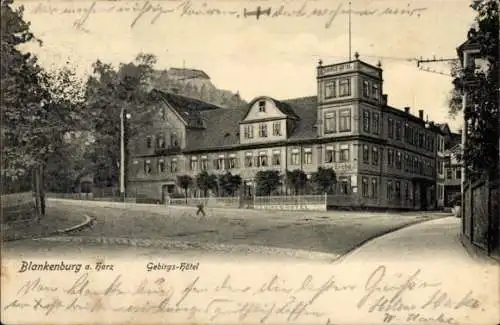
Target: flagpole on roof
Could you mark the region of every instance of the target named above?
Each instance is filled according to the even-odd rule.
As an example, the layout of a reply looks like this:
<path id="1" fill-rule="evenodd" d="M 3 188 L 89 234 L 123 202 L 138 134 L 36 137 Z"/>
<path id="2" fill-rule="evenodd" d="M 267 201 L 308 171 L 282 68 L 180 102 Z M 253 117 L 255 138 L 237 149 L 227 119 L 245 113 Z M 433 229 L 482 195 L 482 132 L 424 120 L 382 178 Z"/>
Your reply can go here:
<path id="1" fill-rule="evenodd" d="M 349 8 L 348 25 L 348 29 L 349 47 L 349 61 L 351 61 L 351 1 L 349 1 Z"/>

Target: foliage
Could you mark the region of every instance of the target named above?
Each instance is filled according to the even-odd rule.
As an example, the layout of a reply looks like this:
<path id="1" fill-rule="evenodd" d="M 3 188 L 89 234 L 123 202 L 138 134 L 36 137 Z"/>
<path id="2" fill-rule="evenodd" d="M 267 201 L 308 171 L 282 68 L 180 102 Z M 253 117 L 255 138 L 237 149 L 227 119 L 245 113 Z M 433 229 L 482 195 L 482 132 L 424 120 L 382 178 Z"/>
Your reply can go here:
<path id="1" fill-rule="evenodd" d="M 216 175 L 212 174 L 209 174 L 205 171 L 203 171 L 197 175 L 196 180 L 196 184 L 199 189 L 203 191 L 204 197 L 207 197 L 208 191 L 208 190 L 212 190 L 213 191 L 217 190 L 217 179 Z"/>
<path id="2" fill-rule="evenodd" d="M 114 186 L 118 181 L 120 157 L 120 145 L 121 119 L 122 109 L 125 117 L 129 113 L 131 118 L 126 121 L 126 134 L 127 138 L 133 137 L 146 126 L 155 112 L 151 104 L 153 100 L 149 94 L 148 88 L 151 76 L 156 59 L 152 54 L 139 54 L 133 63 L 121 64 L 116 70 L 112 65 L 104 63 L 98 60 L 93 64 L 93 74 L 87 79 L 85 96 L 86 104 L 86 109 L 96 140 L 94 144 L 92 159 L 95 182 L 98 186 Z"/>
<path id="3" fill-rule="evenodd" d="M 277 189 L 281 183 L 281 176 L 279 171 L 273 170 L 267 170 L 265 171 L 259 171 L 256 175 L 256 194 L 260 196 L 267 195 L 271 195 L 271 193 Z"/>
<path id="4" fill-rule="evenodd" d="M 466 93 L 468 103 L 464 115 L 468 127 L 466 131 L 467 141 L 463 157 L 468 170 L 474 172 L 494 171 L 498 163 L 498 90 L 498 55 L 499 29 L 498 2 L 491 0 L 485 1 L 473 1 L 472 8 L 477 12 L 476 21 L 476 28 L 469 30 L 468 38 L 471 43 L 479 44 L 480 52 L 480 57 L 487 61 L 488 67 L 486 71 L 477 70 L 472 72 L 464 71 L 468 82 L 464 82 L 464 79 L 456 78 L 454 82 L 456 91 Z"/>
<path id="5" fill-rule="evenodd" d="M 194 182 L 192 177 L 188 175 L 181 175 L 177 177 L 177 182 L 180 188 L 181 187 L 184 191 L 185 196 L 187 199 L 188 193 L 188 189 L 192 186 Z"/>
<path id="6" fill-rule="evenodd" d="M 332 168 L 328 168 L 318 167 L 318 170 L 312 174 L 311 179 L 321 193 L 332 193 L 334 186 L 336 182 L 336 173 Z"/>
<path id="7" fill-rule="evenodd" d="M 294 189 L 294 195 L 298 195 L 300 191 L 304 189 L 307 183 L 307 176 L 305 172 L 301 170 L 297 169 L 296 170 L 290 171 L 286 170 L 286 180 L 287 184 L 290 188 Z"/>
<path id="8" fill-rule="evenodd" d="M 224 196 L 228 195 L 233 196 L 238 189 L 242 182 L 242 178 L 238 175 L 233 175 L 229 172 L 225 173 L 227 174 L 219 175 L 218 180 L 219 187 L 221 190 L 221 195 Z"/>
<path id="9" fill-rule="evenodd" d="M 80 121 L 82 90 L 73 72 L 67 68 L 49 72 L 41 68 L 37 62 L 37 58 L 30 53 L 22 53 L 18 47 L 31 41 L 38 41 L 30 31 L 30 24 L 23 19 L 23 7 L 12 9 L 13 0 L 1 0 L 1 97 L 0 101 L 2 126 L 2 175 L 9 177 L 18 177 L 38 165 L 46 164 L 48 157 L 61 145 L 64 134 L 75 127 Z"/>

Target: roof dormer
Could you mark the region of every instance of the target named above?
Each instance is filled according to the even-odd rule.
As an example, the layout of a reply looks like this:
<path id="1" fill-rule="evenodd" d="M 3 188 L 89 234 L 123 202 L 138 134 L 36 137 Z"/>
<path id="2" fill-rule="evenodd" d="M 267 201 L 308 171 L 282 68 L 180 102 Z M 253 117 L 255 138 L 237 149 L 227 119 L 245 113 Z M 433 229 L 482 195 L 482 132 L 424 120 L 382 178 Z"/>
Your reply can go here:
<path id="1" fill-rule="evenodd" d="M 266 96 L 260 96 L 251 101 L 248 107 L 248 110 L 242 121 L 242 122 L 262 120 L 273 119 L 288 118 L 297 119 L 297 116 L 291 107 L 287 104 Z"/>

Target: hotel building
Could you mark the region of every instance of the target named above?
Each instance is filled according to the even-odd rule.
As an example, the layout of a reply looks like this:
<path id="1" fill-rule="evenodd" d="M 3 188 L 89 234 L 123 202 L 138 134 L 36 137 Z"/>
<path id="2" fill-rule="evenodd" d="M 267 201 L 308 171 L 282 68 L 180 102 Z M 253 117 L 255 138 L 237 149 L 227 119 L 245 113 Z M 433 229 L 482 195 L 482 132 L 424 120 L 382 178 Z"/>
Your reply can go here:
<path id="1" fill-rule="evenodd" d="M 153 91 L 159 116 L 140 136 L 129 140 L 127 191 L 143 197 L 160 200 L 167 194 L 179 191 L 176 181 L 178 175 L 188 174 L 194 177 L 202 171 L 215 174 L 229 173 L 241 175 L 247 191 L 252 192 L 257 171 L 272 169 L 281 171 L 300 169 L 309 175 L 320 167 L 333 168 L 337 177 L 336 192 L 327 203 L 332 206 L 348 197 L 354 206 L 413 209 L 432 208 L 436 206 L 437 139 L 440 129 L 424 120 L 424 113 L 421 109 L 415 117 L 408 106 L 402 110 L 389 106 L 383 90 L 383 71 L 380 65 L 374 66 L 364 62 L 356 55 L 354 60 L 337 64 L 323 65 L 321 61 L 317 67 L 317 95 L 285 100 L 278 100 L 268 96 L 259 96 L 243 107 L 225 109 L 171 92 Z"/>

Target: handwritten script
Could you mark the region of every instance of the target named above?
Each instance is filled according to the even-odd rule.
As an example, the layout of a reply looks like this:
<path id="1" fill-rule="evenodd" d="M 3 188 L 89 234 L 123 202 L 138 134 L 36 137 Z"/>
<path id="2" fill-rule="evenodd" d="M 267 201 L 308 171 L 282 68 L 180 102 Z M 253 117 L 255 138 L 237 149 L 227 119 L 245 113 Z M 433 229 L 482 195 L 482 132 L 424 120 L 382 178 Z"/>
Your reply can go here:
<path id="1" fill-rule="evenodd" d="M 256 321 L 260 323 L 279 322 L 293 322 L 304 319 L 328 324 L 336 311 L 351 308 L 354 313 L 365 313 L 386 323 L 457 323 L 453 315 L 460 309 L 468 310 L 480 308 L 482 304 L 473 291 L 468 291 L 449 293 L 441 283 L 426 281 L 421 269 L 407 274 L 390 272 L 386 266 L 380 265 L 366 278 L 343 281 L 341 274 L 332 273 L 322 277 L 306 274 L 299 278 L 287 279 L 275 273 L 257 281 L 242 274 L 219 274 L 216 278 L 198 273 L 183 273 L 182 281 L 170 277 L 172 273 L 147 272 L 144 277 L 117 272 L 109 273 L 106 279 L 93 271 L 69 272 L 65 275 L 65 283 L 45 280 L 39 273 L 22 274 L 26 277 L 16 288 L 11 296 L 4 296 L 2 303 L 2 313 L 21 313 L 27 311 L 55 317 L 61 313 L 94 313 L 101 312 L 123 314 L 167 314 L 176 315 L 184 320 L 198 320 L 229 322 Z"/>
<path id="2" fill-rule="evenodd" d="M 187 0 L 177 0 L 161 1 L 148 0 L 141 2 L 111 1 L 99 1 L 87 2 L 87 5 L 75 5 L 71 7 L 67 7 L 49 2 L 41 2 L 35 5 L 31 12 L 35 14 L 62 15 L 76 15 L 77 18 L 74 23 L 75 28 L 84 30 L 87 23 L 91 20 L 93 15 L 114 13 L 131 15 L 130 27 L 133 28 L 142 23 L 153 25 L 163 18 L 170 15 L 184 18 L 193 17 L 229 17 L 237 19 L 253 19 L 258 22 L 268 19 L 291 18 L 300 18 L 304 19 L 311 18 L 320 21 L 324 21 L 324 28 L 330 28 L 337 17 L 341 15 L 364 16 L 400 16 L 418 18 L 429 9 L 425 7 L 417 7 L 407 4 L 397 7 L 376 7 L 372 4 L 364 8 L 349 7 L 347 3 L 341 2 L 336 3 L 326 2 L 322 4 L 312 0 L 307 0 L 303 2 L 270 2 L 257 6 L 252 0 L 245 3 L 239 3 L 221 2 L 213 0 L 207 2 Z"/>

